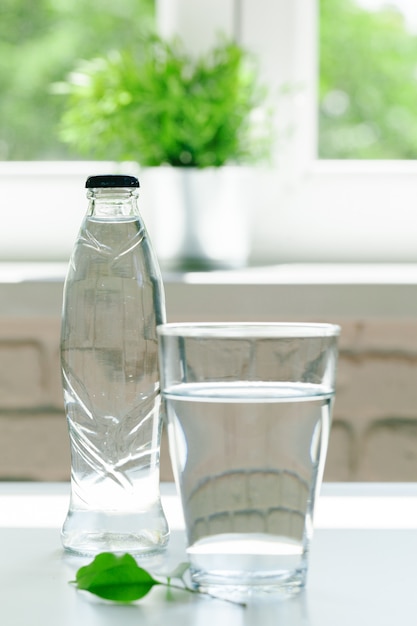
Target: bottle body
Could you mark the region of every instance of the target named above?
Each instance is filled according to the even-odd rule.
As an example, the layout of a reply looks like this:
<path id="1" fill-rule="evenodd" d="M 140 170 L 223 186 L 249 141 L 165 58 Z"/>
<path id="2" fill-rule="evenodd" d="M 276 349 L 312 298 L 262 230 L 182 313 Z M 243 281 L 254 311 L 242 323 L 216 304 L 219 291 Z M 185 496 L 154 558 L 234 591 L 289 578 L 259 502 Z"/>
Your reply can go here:
<path id="1" fill-rule="evenodd" d="M 62 530 L 64 548 L 77 553 L 93 555 L 101 551 L 126 552 L 137 554 L 157 552 L 167 544 L 168 526 L 161 506 L 159 487 L 159 457 L 161 428 L 156 326 L 165 320 L 164 296 L 160 273 L 139 214 L 90 210 L 83 222 L 71 259 L 65 286 L 61 341 L 61 359 L 64 394 L 71 449 L 71 495 L 69 511 Z"/>

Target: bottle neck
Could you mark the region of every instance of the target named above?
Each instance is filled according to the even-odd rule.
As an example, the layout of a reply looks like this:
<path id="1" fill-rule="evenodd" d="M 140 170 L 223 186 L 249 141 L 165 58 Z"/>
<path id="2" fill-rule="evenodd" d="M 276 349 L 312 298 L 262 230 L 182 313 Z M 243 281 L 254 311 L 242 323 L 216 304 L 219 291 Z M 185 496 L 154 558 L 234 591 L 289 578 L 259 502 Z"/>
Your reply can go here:
<path id="1" fill-rule="evenodd" d="M 88 215 L 103 218 L 127 218 L 131 216 L 138 216 L 137 200 L 138 194 L 137 189 L 125 188 L 93 188 L 88 191 L 87 196 L 89 200 Z"/>

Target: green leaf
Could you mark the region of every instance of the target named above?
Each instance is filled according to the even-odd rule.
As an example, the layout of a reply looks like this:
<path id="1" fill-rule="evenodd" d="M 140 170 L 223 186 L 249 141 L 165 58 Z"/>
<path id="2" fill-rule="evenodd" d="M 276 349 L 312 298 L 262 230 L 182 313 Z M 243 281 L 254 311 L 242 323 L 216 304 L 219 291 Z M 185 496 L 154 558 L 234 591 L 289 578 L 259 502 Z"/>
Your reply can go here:
<path id="1" fill-rule="evenodd" d="M 145 570 L 139 566 L 131 555 L 125 554 L 120 556 L 110 553 L 101 553 L 95 557 L 92 563 L 77 570 L 75 583 L 78 589 L 85 590 L 102 598 L 123 603 L 129 603 L 144 597 L 156 585 L 162 584 L 156 580 Z"/>
<path id="2" fill-rule="evenodd" d="M 112 553 L 105 552 L 97 555 L 92 563 L 79 569 L 76 575 L 76 580 L 71 582 L 76 585 L 78 589 L 87 591 L 102 598 L 116 602 L 129 603 L 142 598 L 156 585 L 162 585 L 168 587 L 168 594 L 167 599 L 172 599 L 171 590 L 179 590 L 197 594 L 201 594 L 245 607 L 246 603 L 226 598 L 217 598 L 208 592 L 188 587 L 183 577 L 189 567 L 189 563 L 180 563 L 169 575 L 166 582 L 157 581 L 145 570 L 138 565 L 133 557 L 129 554 L 118 556 Z M 182 582 L 181 586 L 172 584 L 170 579 L 178 579 Z"/>

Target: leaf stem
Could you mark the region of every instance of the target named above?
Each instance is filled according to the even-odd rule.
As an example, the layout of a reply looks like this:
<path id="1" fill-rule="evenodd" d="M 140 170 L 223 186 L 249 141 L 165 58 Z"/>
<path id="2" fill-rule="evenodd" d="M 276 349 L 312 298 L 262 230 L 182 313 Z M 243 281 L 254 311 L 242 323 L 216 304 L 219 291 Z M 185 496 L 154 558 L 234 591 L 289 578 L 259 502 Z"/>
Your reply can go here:
<path id="1" fill-rule="evenodd" d="M 170 588 L 189 592 L 194 594 L 201 595 L 205 595 L 213 599 L 219 600 L 231 603 L 245 608 L 247 607 L 247 603 L 229 598 L 217 596 L 209 592 L 203 590 L 195 589 L 189 586 L 181 579 L 183 582 L 183 586 L 174 584 L 167 579 L 167 583 L 161 583 L 161 584 Z"/>

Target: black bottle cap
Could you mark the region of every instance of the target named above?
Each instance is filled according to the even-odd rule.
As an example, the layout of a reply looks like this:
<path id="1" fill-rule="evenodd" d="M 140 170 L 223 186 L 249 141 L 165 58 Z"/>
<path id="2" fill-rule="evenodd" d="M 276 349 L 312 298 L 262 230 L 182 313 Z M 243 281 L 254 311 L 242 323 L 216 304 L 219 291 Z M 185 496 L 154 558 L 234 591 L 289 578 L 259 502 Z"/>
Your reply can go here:
<path id="1" fill-rule="evenodd" d="M 97 175 L 95 176 L 90 176 L 87 180 L 85 186 L 87 188 L 111 188 L 134 187 L 139 187 L 139 181 L 136 177 L 127 175 Z"/>

